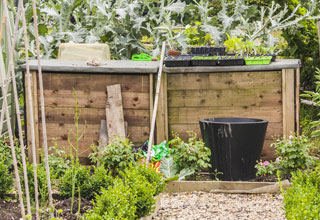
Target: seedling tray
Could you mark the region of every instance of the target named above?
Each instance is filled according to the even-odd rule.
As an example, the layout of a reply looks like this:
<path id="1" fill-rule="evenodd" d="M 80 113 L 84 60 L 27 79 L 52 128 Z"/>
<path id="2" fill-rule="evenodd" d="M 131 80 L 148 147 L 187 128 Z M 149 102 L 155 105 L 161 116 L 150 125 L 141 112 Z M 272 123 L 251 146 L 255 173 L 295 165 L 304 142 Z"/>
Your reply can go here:
<path id="1" fill-rule="evenodd" d="M 218 55 L 222 56 L 225 55 L 225 49 L 227 48 L 223 47 L 192 47 L 191 49 L 191 53 L 194 55 L 200 55 L 209 54 L 207 55 L 214 56 Z"/>
<path id="2" fill-rule="evenodd" d="M 209 56 L 194 56 L 191 60 L 191 65 L 194 66 L 217 66 L 218 64 L 218 56 L 213 56 L 215 57 Z"/>
<path id="3" fill-rule="evenodd" d="M 186 67 L 190 66 L 190 63 L 192 56 L 182 55 L 178 56 L 170 56 L 166 57 L 165 61 L 164 62 L 167 68 L 168 67 Z"/>
<path id="4" fill-rule="evenodd" d="M 267 65 L 271 63 L 272 57 L 273 56 L 261 56 L 259 57 L 249 57 L 245 58 L 245 61 L 246 65 Z"/>
<path id="5" fill-rule="evenodd" d="M 230 56 L 226 56 L 228 57 L 223 57 L 219 59 L 219 65 L 222 66 L 240 66 L 245 65 L 245 63 L 244 58 L 240 57 Z"/>

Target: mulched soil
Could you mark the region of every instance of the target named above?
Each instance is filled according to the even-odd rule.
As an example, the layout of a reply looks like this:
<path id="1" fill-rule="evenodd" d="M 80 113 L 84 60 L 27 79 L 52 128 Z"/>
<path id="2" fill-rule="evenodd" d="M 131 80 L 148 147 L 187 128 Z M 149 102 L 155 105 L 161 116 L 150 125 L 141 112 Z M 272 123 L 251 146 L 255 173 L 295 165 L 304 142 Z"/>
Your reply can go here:
<path id="1" fill-rule="evenodd" d="M 221 194 L 198 192 L 193 192 L 191 193 L 180 193 L 164 194 L 161 199 L 161 207 L 154 219 L 157 220 L 229 220 L 256 220 L 260 219 L 267 220 L 286 220 L 284 213 L 282 209 L 283 205 L 281 194 L 258 194 L 254 195 L 246 194 Z"/>
<path id="2" fill-rule="evenodd" d="M 55 200 L 54 207 L 55 205 L 56 212 L 61 209 L 63 211 L 57 215 L 58 217 L 63 219 L 64 220 L 76 220 L 78 216 L 79 201 L 78 198 L 75 198 L 73 206 L 73 214 L 71 214 L 71 198 L 67 199 L 61 200 Z M 10 201 L 6 201 L 2 199 L 0 199 L 0 220 L 19 220 L 21 217 L 19 204 L 16 200 Z M 83 199 L 81 199 L 81 203 L 80 214 L 83 215 L 87 210 L 92 209 L 92 205 L 90 201 Z M 43 214 L 42 219 L 49 219 L 44 216 Z"/>

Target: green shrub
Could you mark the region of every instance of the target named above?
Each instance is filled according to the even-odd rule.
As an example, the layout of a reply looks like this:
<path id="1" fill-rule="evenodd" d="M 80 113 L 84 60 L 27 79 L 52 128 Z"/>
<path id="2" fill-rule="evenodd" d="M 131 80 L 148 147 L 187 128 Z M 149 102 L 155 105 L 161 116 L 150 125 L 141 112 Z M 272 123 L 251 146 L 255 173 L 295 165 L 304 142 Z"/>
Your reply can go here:
<path id="1" fill-rule="evenodd" d="M 46 202 L 48 198 L 46 170 L 45 169 L 42 165 L 38 165 L 37 168 L 37 178 L 38 188 L 39 198 L 41 203 L 46 203 Z M 29 190 L 30 198 L 34 200 L 35 193 L 34 182 L 34 175 L 33 164 L 31 164 L 27 163 L 27 173 Z M 24 186 L 24 178 L 22 166 L 19 170 L 21 182 L 23 185 Z M 25 193 L 25 188 L 26 187 L 22 187 L 22 188 Z"/>
<path id="2" fill-rule="evenodd" d="M 170 153 L 173 157 L 174 160 L 178 167 L 178 171 L 185 169 L 193 170 L 196 172 L 211 167 L 210 163 L 211 150 L 205 146 L 202 140 L 197 138 L 196 134 L 190 132 L 189 137 L 187 142 L 184 142 L 181 138 L 176 135 L 173 140 L 169 141 L 170 147 Z"/>
<path id="3" fill-rule="evenodd" d="M 4 162 L 11 171 L 13 168 L 13 161 L 12 157 L 11 148 L 8 137 L 1 137 L 0 140 L 0 157 L 1 161 L 5 161 Z M 18 163 L 21 163 L 22 159 L 21 154 L 21 149 L 19 143 L 20 142 L 16 139 L 15 138 L 14 142 L 16 157 Z"/>
<path id="4" fill-rule="evenodd" d="M 166 190 L 166 185 L 162 176 L 162 175 L 153 168 L 149 166 L 150 167 L 146 167 L 145 164 L 141 164 L 136 167 L 136 168 L 139 174 L 145 177 L 150 184 L 154 187 L 155 187 L 155 192 L 154 196 L 158 195 Z"/>
<path id="5" fill-rule="evenodd" d="M 74 177 L 75 187 L 74 195 L 77 196 L 79 195 L 79 187 L 80 189 L 80 196 L 86 199 L 90 200 L 94 198 L 96 194 L 99 195 L 101 194 L 101 188 L 108 188 L 112 183 L 113 178 L 111 175 L 111 171 L 109 174 L 107 171 L 102 165 L 97 168 L 94 167 L 93 173 L 94 174 L 90 175 L 91 169 L 81 165 L 78 167 L 74 166 L 74 167 L 66 171 L 66 172 L 62 177 L 59 182 L 58 187 L 61 196 L 67 198 L 72 196 L 72 180 Z"/>
<path id="6" fill-rule="evenodd" d="M 96 197 L 93 203 L 93 210 L 91 210 L 85 215 L 85 219 L 90 220 L 102 220 L 106 219 L 119 220 L 131 220 L 136 219 L 136 196 L 128 185 L 125 185 L 121 179 L 118 178 L 113 181 L 113 186 L 110 186 L 106 189 L 102 189 L 102 193 Z"/>
<path id="7" fill-rule="evenodd" d="M 292 182 L 292 186 L 285 192 L 284 197 L 284 209 L 286 213 L 286 218 L 289 220 L 307 219 L 310 220 L 320 220 L 320 180 L 319 167 L 309 172 L 305 171 L 297 171 L 297 173 L 293 175 Z"/>
<path id="8" fill-rule="evenodd" d="M 99 164 L 104 164 L 106 169 L 110 170 L 114 173 L 118 170 L 124 171 L 130 164 L 135 164 L 138 159 L 142 158 L 142 155 L 140 153 L 136 153 L 132 151 L 133 143 L 128 140 L 130 139 L 127 139 L 115 138 L 109 145 L 104 148 L 102 152 L 97 152 L 96 148 L 94 153 L 90 154 L 90 158 L 92 162 L 97 163 L 95 162 L 99 162 Z M 98 157 L 98 154 L 102 156 Z"/>
<path id="9" fill-rule="evenodd" d="M 92 187 L 90 179 L 91 179 L 90 172 L 90 170 L 84 166 L 78 165 L 80 166 L 75 166 L 67 170 L 64 175 L 60 178 L 60 181 L 58 185 L 58 188 L 62 197 L 68 198 L 72 197 L 72 190 L 73 182 L 75 187 L 74 190 L 74 195 L 77 196 L 79 195 L 79 188 L 81 197 L 88 199 L 91 199 L 94 195 L 91 191 Z"/>
<path id="10" fill-rule="evenodd" d="M 7 166 L 4 162 L 3 160 L 1 161 L 0 162 L 0 198 L 2 198 L 5 194 L 9 192 L 9 191 L 12 187 L 13 183 L 13 178 L 9 173 L 8 167 Z"/>
<path id="11" fill-rule="evenodd" d="M 93 199 L 95 196 L 96 195 L 100 195 L 101 193 L 101 188 L 107 189 L 108 187 L 112 185 L 113 179 L 113 178 L 110 171 L 109 173 L 104 167 L 105 166 L 99 166 L 98 168 L 94 167 L 94 172 L 92 176 L 90 177 L 91 189 L 91 196 L 87 198 L 89 199 Z"/>
<path id="12" fill-rule="evenodd" d="M 51 153 L 49 154 L 48 159 L 50 170 L 54 179 L 58 179 L 63 176 L 66 171 L 70 168 L 70 159 L 66 157 L 65 151 L 61 150 L 58 149 L 58 146 L 56 142 L 54 143 L 56 144 L 49 149 Z"/>
<path id="13" fill-rule="evenodd" d="M 299 136 L 294 135 L 290 135 L 289 138 L 284 137 L 276 141 L 278 142 L 271 144 L 275 149 L 276 154 L 277 158 L 275 162 L 269 161 L 260 162 L 256 165 L 257 171 L 257 175 L 264 175 L 262 176 L 271 175 L 275 175 L 278 170 L 281 176 L 290 177 L 290 173 L 296 171 L 300 169 L 304 170 L 310 168 L 315 165 L 315 160 L 309 153 L 312 146 L 310 141 L 307 137 L 303 135 Z"/>
<path id="14" fill-rule="evenodd" d="M 154 196 L 156 193 L 156 187 L 152 185 L 152 184 L 148 182 L 147 178 L 140 174 L 137 168 L 138 167 L 128 167 L 124 172 L 120 171 L 120 176 L 123 180 L 125 185 L 129 186 L 136 198 L 136 200 L 134 204 L 136 207 L 136 212 L 137 218 L 140 218 L 144 216 L 148 216 L 154 209 L 155 200 Z"/>

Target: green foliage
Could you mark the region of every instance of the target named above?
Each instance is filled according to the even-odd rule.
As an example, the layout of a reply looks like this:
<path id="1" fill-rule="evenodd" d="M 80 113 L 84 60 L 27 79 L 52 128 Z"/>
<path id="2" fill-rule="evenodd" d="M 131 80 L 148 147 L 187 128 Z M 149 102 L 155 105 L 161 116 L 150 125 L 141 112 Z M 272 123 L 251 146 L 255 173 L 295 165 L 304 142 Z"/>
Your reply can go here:
<path id="1" fill-rule="evenodd" d="M 131 164 L 135 165 L 137 161 L 141 158 L 142 158 L 142 154 L 138 152 L 139 153 L 136 153 L 132 151 L 133 143 L 128 140 L 130 139 L 122 139 L 120 137 L 116 138 L 105 147 L 102 152 L 97 151 L 97 147 L 93 147 L 95 152 L 90 154 L 90 158 L 92 162 L 96 163 L 97 162 L 100 164 L 104 164 L 105 168 L 113 172 L 115 172 L 118 170 L 125 170 Z M 100 155 L 102 156 L 97 156 Z"/>
<path id="2" fill-rule="evenodd" d="M 101 195 L 97 196 L 93 204 L 93 210 L 91 210 L 85 215 L 85 219 L 90 220 L 102 220 L 106 219 L 121 220 L 130 220 L 137 219 L 136 212 L 137 207 L 135 205 L 137 199 L 133 191 L 129 186 L 124 184 L 122 180 L 118 178 L 114 180 L 113 186 L 110 186 L 106 189 L 102 189 Z"/>
<path id="3" fill-rule="evenodd" d="M 311 99 L 311 101 L 315 103 L 315 105 L 319 107 L 320 105 L 320 71 L 318 68 L 315 76 L 316 80 L 315 85 L 316 87 L 315 92 L 309 91 L 305 91 L 305 94 L 301 95 L 302 97 L 306 97 Z M 320 111 L 317 116 L 318 116 L 318 120 L 316 120 L 311 123 L 311 127 L 316 129 L 312 132 L 312 134 L 313 137 L 317 137 L 320 136 Z"/>
<path id="4" fill-rule="evenodd" d="M 185 168 L 183 169 L 179 172 L 178 168 L 175 162 L 174 161 L 173 157 L 170 156 L 169 158 L 162 158 L 162 162 L 160 166 L 160 170 L 162 174 L 166 177 L 166 180 L 164 181 L 178 180 L 182 180 L 186 178 L 186 177 L 194 174 L 195 172 L 196 171 L 189 168 Z"/>
<path id="5" fill-rule="evenodd" d="M 136 168 L 139 174 L 140 175 L 144 176 L 149 183 L 155 188 L 155 192 L 154 196 L 156 196 L 165 191 L 166 187 L 166 185 L 163 179 L 162 174 L 158 173 L 155 169 L 151 167 L 151 165 L 148 167 L 145 166 L 145 164 L 139 164 L 141 165 L 137 165 Z"/>
<path id="6" fill-rule="evenodd" d="M 54 179 L 58 179 L 63 176 L 66 171 L 70 168 L 70 159 L 65 156 L 65 151 L 63 150 L 59 150 L 56 142 L 55 141 L 55 145 L 49 148 L 49 149 L 51 152 L 48 157 L 48 160 L 51 174 L 53 178 Z"/>
<path id="7" fill-rule="evenodd" d="M 297 171 L 297 173 L 293 175 L 292 182 L 292 186 L 285 192 L 284 197 L 284 209 L 286 213 L 286 218 L 289 220 L 305 219 L 312 220 L 320 220 L 320 181 L 319 168 L 315 168 L 314 170 L 310 171 Z"/>
<path id="8" fill-rule="evenodd" d="M 11 152 L 11 148 L 8 137 L 1 137 L 0 140 L 0 160 L 5 162 L 4 163 L 11 171 L 13 168 L 13 161 Z M 18 142 L 20 142 L 16 139 L 15 138 L 14 147 L 15 145 L 15 150 L 17 161 L 17 163 L 21 163 L 22 162 L 21 153 L 21 149 Z"/>
<path id="9" fill-rule="evenodd" d="M 60 183 L 59 181 L 58 187 L 61 196 L 65 198 L 69 198 L 72 196 L 73 192 L 73 184 L 74 186 L 74 195 L 78 195 L 80 189 L 80 196 L 84 198 L 89 199 L 93 198 L 94 194 L 91 191 L 92 188 L 90 180 L 90 170 L 84 166 L 78 165 L 80 166 L 76 166 L 72 167 L 66 171 L 64 175 L 60 178 Z"/>
<path id="10" fill-rule="evenodd" d="M 310 168 L 315 165 L 315 160 L 309 153 L 311 148 L 310 139 L 302 135 L 303 136 L 290 135 L 289 138 L 284 137 L 277 140 L 277 142 L 272 144 L 275 150 L 277 156 L 277 160 L 274 162 L 265 161 L 264 163 L 261 162 L 256 165 L 257 171 L 258 169 L 257 175 L 261 175 L 265 176 L 269 174 L 270 175 L 275 175 L 278 170 L 281 175 L 290 176 L 290 173 L 298 170 L 302 170 Z"/>
<path id="11" fill-rule="evenodd" d="M 46 172 L 45 168 L 41 165 L 38 165 L 37 168 L 37 176 L 38 190 L 40 202 L 44 205 L 47 203 L 48 199 L 48 194 L 47 183 Z M 29 188 L 30 198 L 34 200 L 35 193 L 34 182 L 34 171 L 33 164 L 31 164 L 27 163 L 27 175 Z M 19 170 L 21 183 L 24 183 L 23 167 L 22 169 L 22 166 Z M 25 189 L 23 186 L 22 188 L 25 193 Z"/>
<path id="12" fill-rule="evenodd" d="M 136 213 L 137 218 L 140 218 L 144 216 L 148 216 L 154 209 L 155 199 L 153 196 L 156 194 L 156 187 L 154 186 L 150 183 L 149 182 L 145 176 L 142 176 L 136 167 L 128 167 L 124 172 L 120 172 L 120 177 L 122 178 L 125 185 L 129 186 L 136 198 L 136 202 L 134 204 L 136 207 Z"/>
<path id="13" fill-rule="evenodd" d="M 205 146 L 202 140 L 197 138 L 196 134 L 191 132 L 187 141 L 187 142 L 184 141 L 176 134 L 173 140 L 169 141 L 170 147 L 170 152 L 177 166 L 179 172 L 185 169 L 193 170 L 195 172 L 211 167 L 210 163 L 211 150 Z"/>
<path id="14" fill-rule="evenodd" d="M 13 178 L 9 172 L 7 165 L 3 162 L 5 161 L 0 161 L 0 198 L 2 198 L 5 194 L 9 192 L 12 187 L 13 183 Z"/>
<path id="15" fill-rule="evenodd" d="M 97 168 L 93 167 L 93 173 L 91 176 L 91 169 L 84 166 L 80 165 L 69 168 L 65 173 L 60 179 L 58 186 L 58 188 L 62 197 L 68 198 L 72 196 L 72 183 L 74 183 L 74 195 L 77 196 L 79 195 L 79 188 L 80 190 L 80 195 L 84 198 L 90 200 L 94 198 L 96 194 L 100 196 L 101 188 L 108 188 L 112 183 L 113 178 L 110 173 L 108 173 L 102 165 Z"/>
<path id="16" fill-rule="evenodd" d="M 210 34 L 206 34 L 201 28 L 201 22 L 195 22 L 195 24 L 193 25 L 187 25 L 185 30 L 184 32 L 186 35 L 186 40 L 189 46 L 215 46 L 214 41 L 211 35 Z"/>

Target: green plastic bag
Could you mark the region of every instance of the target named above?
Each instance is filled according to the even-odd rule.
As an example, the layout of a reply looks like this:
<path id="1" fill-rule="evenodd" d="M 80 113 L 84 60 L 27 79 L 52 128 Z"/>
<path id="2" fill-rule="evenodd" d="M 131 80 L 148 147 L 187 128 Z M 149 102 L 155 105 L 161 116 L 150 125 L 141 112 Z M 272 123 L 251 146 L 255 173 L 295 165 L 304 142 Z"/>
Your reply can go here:
<path id="1" fill-rule="evenodd" d="M 167 157 L 169 154 L 169 148 L 168 143 L 167 141 L 163 141 L 158 145 L 153 145 L 151 151 L 151 158 L 153 158 L 157 161 L 160 161 L 163 157 Z M 147 153 L 143 151 L 144 156 L 147 157 Z"/>

